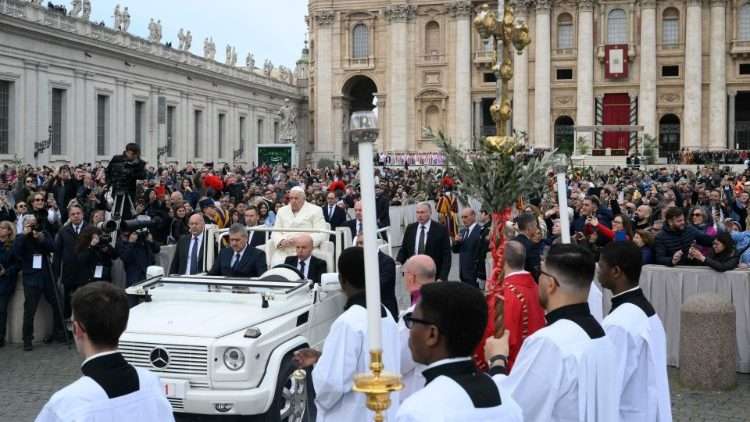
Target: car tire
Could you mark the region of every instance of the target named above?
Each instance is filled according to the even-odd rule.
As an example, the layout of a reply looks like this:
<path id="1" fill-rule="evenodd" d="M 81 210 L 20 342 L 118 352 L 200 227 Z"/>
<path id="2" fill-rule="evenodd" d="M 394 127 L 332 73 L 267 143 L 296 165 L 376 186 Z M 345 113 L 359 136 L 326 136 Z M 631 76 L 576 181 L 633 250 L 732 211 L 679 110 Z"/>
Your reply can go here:
<path id="1" fill-rule="evenodd" d="M 254 422 L 307 422 L 315 420 L 311 415 L 311 411 L 314 406 L 313 401 L 311 372 L 302 370 L 302 373 L 297 373 L 298 369 L 292 360 L 292 355 L 287 355 L 282 362 L 279 372 L 276 389 L 273 402 L 268 411 L 264 414 L 252 419 Z M 299 378 L 303 372 L 305 374 L 304 381 Z M 300 391 L 297 395 L 294 391 Z"/>

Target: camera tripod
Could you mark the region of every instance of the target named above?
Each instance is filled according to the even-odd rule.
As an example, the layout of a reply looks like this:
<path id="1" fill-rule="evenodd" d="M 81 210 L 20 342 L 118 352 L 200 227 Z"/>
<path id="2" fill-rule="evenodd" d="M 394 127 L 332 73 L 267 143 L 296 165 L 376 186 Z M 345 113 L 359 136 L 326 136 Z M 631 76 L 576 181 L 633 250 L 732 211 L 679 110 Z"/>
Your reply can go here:
<path id="1" fill-rule="evenodd" d="M 111 220 L 117 223 L 117 229 L 119 229 L 121 220 L 129 218 L 135 215 L 135 208 L 132 199 L 128 193 L 124 192 L 113 193 L 113 206 Z M 124 207 L 128 206 L 127 209 Z"/>

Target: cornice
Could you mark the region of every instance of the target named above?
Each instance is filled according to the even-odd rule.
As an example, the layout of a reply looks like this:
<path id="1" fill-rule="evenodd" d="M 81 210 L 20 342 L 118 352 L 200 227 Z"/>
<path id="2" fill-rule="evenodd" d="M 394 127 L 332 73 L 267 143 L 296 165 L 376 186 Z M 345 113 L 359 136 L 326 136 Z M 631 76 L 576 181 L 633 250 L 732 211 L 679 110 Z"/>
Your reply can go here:
<path id="1" fill-rule="evenodd" d="M 594 5 L 594 0 L 578 0 L 578 9 L 584 11 L 593 11 Z M 654 1 L 656 0 L 652 0 L 650 1 Z"/>
<path id="2" fill-rule="evenodd" d="M 540 11 L 544 11 L 544 10 L 548 11 L 551 9 L 551 5 L 552 1 L 550 0 L 536 0 L 535 5 L 536 10 Z"/>
<path id="3" fill-rule="evenodd" d="M 327 9 L 319 11 L 314 15 L 315 21 L 319 26 L 327 26 L 332 24 L 335 20 L 336 15 L 334 10 Z"/>
<path id="4" fill-rule="evenodd" d="M 407 22 L 415 17 L 416 13 L 416 6 L 411 5 L 405 4 L 398 4 L 386 7 L 384 11 L 385 17 L 391 22 Z"/>
<path id="5" fill-rule="evenodd" d="M 449 14 L 453 17 L 466 17 L 471 16 L 472 12 L 472 5 L 470 0 L 455 0 L 449 4 L 448 7 Z"/>

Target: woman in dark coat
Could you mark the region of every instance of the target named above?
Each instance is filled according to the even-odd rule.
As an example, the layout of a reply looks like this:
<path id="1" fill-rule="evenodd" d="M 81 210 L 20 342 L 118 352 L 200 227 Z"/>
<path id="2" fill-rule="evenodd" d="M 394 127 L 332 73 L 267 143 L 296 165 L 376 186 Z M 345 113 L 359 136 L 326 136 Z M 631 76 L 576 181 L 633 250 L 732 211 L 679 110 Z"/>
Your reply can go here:
<path id="1" fill-rule="evenodd" d="M 0 347 L 5 346 L 5 339 L 7 323 L 7 309 L 17 283 L 17 276 L 19 268 L 17 260 L 12 253 L 12 249 L 15 238 L 15 225 L 7 220 L 0 222 L 0 328 Z"/>
<path id="2" fill-rule="evenodd" d="M 712 249 L 706 257 L 699 249 L 694 246 L 689 249 L 689 257 L 719 272 L 730 271 L 736 269 L 739 263 L 740 257 L 736 252 L 735 243 L 729 232 L 720 232 L 713 242 Z"/>

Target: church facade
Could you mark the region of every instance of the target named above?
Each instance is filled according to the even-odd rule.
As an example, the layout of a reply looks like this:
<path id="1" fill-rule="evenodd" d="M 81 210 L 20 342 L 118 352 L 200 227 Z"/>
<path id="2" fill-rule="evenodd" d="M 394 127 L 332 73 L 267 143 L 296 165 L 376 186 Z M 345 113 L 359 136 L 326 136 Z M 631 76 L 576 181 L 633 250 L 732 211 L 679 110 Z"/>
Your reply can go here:
<path id="1" fill-rule="evenodd" d="M 140 144 L 144 157 L 152 164 L 202 162 L 250 164 L 256 162 L 256 145 L 279 143 L 283 124 L 280 112 L 287 102 L 296 109 L 297 151 L 302 157 L 309 152 L 307 101 L 307 66 L 304 54 L 296 70 L 254 66 L 251 56 L 238 67 L 235 54 L 229 64 L 215 61 L 211 52 L 198 57 L 187 48 L 170 47 L 154 39 L 146 39 L 78 17 L 23 0 L 0 0 L 0 161 L 45 164 L 79 163 L 105 161 L 124 150 L 125 143 L 134 142 Z M 35 144 L 47 144 L 42 151 Z"/>
<path id="2" fill-rule="evenodd" d="M 663 158 L 682 149 L 750 149 L 750 2 L 743 0 L 515 0 L 515 17 L 528 23 L 532 42 L 522 54 L 514 56 L 514 76 L 510 87 L 514 110 L 510 129 L 525 133 L 536 147 L 551 148 L 573 143 L 574 127 L 598 125 L 622 125 L 643 126 L 642 132 L 606 132 L 588 136 L 593 148 L 629 151 L 639 138 L 654 137 Z M 376 96 L 381 132 L 379 151 L 424 151 L 436 148 L 423 134 L 422 128 L 441 130 L 466 148 L 476 147 L 478 138 L 495 132 L 489 109 L 495 97 L 495 76 L 492 71 L 493 45 L 479 36 L 471 23 L 482 3 L 496 9 L 497 2 L 458 0 L 310 0 L 311 55 L 310 106 L 316 155 L 344 158 L 353 154 L 347 133 L 348 117 L 354 111 L 371 108 Z"/>

